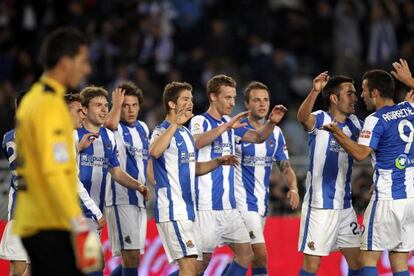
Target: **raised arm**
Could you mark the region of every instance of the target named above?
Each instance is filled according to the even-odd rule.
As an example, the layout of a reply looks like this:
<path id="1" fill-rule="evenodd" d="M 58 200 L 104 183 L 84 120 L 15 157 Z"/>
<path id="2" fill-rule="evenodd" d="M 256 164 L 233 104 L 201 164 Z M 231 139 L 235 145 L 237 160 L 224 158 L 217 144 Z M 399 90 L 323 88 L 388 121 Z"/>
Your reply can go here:
<path id="1" fill-rule="evenodd" d="M 108 113 L 106 121 L 104 125 L 107 128 L 113 131 L 117 129 L 120 121 L 123 101 L 124 100 L 125 90 L 120 88 L 116 88 L 112 93 L 112 107 L 109 113 Z"/>
<path id="2" fill-rule="evenodd" d="M 174 121 L 171 121 L 169 126 L 164 132 L 160 132 L 154 131 L 153 136 L 159 136 L 154 138 L 149 148 L 149 154 L 155 158 L 159 158 L 168 147 L 175 133 L 178 128 L 189 120 L 193 115 L 192 113 L 187 110 L 190 104 L 189 103 L 176 113 Z"/>
<path id="3" fill-rule="evenodd" d="M 235 116 L 228 122 L 217 127 L 212 129 L 209 131 L 202 133 L 193 135 L 195 142 L 196 148 L 199 149 L 211 144 L 213 141 L 223 133 L 229 129 L 233 129 L 246 126 L 248 124 L 244 123 L 241 123 L 240 120 L 248 116 L 249 112 L 250 111 L 246 111 L 240 113 Z"/>
<path id="4" fill-rule="evenodd" d="M 302 124 L 304 128 L 308 131 L 312 130 L 315 125 L 315 120 L 316 122 L 315 116 L 311 114 L 312 111 L 317 98 L 321 91 L 325 86 L 329 80 L 329 76 L 327 71 L 325 71 L 317 76 L 317 77 L 313 79 L 313 85 L 312 89 L 308 95 L 299 108 L 297 115 L 297 120 Z"/>
<path id="5" fill-rule="evenodd" d="M 260 129 L 254 130 L 249 129 L 245 134 L 242 139 L 243 141 L 253 143 L 263 143 L 269 136 L 273 131 L 275 126 L 281 121 L 285 114 L 287 110 L 283 105 L 276 105 L 273 109 L 269 116 L 269 119 Z"/>
<path id="6" fill-rule="evenodd" d="M 400 62 L 395 62 L 392 64 L 395 70 L 396 71 L 391 71 L 391 73 L 394 77 L 408 86 L 412 89 L 414 89 L 414 80 L 412 77 L 412 75 L 408 65 L 407 61 L 403 59 L 399 59 Z"/>

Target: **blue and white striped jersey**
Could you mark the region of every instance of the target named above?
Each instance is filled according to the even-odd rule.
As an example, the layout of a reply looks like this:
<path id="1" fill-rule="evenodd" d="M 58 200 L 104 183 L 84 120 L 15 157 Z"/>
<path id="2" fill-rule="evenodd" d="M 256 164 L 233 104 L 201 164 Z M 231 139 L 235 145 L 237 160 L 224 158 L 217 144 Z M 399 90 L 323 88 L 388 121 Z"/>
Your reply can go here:
<path id="1" fill-rule="evenodd" d="M 158 159 L 152 157 L 155 182 L 155 206 L 154 210 L 156 223 L 160 222 L 186 220 L 195 220 L 195 168 L 196 156 L 194 140 L 190 132 L 186 127 L 182 126 L 175 133 L 168 147 Z M 151 144 L 169 127 L 170 123 L 166 120 L 154 129 L 151 139 Z"/>
<path id="2" fill-rule="evenodd" d="M 372 114 L 365 119 L 363 130 L 361 132 L 358 141 L 359 144 L 371 147 L 373 149 L 372 158 L 372 164 L 375 171 L 373 179 L 375 185 L 373 198 L 380 200 L 401 199 L 414 197 L 414 152 L 412 143 L 414 139 L 414 110 L 413 105 L 407 102 L 403 102 L 392 106 L 385 106 Z"/>
<path id="3" fill-rule="evenodd" d="M 99 138 L 95 139 L 91 145 L 77 154 L 77 162 L 79 169 L 79 179 L 82 183 L 92 199 L 93 199 L 101 211 L 103 211 L 106 187 L 110 184 L 111 178 L 108 170 L 114 167 L 120 166 L 117 156 L 117 149 L 115 141 L 114 134 L 108 129 L 101 127 L 99 133 Z M 79 143 L 79 142 L 85 134 L 89 133 L 89 131 L 82 127 L 74 131 L 74 137 L 75 143 Z M 86 215 L 90 213 L 88 210 L 85 210 L 85 206 L 82 204 L 83 210 Z"/>
<path id="4" fill-rule="evenodd" d="M 334 120 L 330 113 L 323 111 L 317 111 L 312 113 L 316 118 L 316 122 L 313 130 L 309 132 L 308 141 L 310 152 L 310 166 L 307 174 L 306 183 L 306 193 L 304 199 L 304 204 L 308 204 L 312 207 L 316 208 L 331 209 L 345 209 L 351 207 L 351 178 L 353 162 L 353 158 L 345 152 L 341 146 L 337 143 L 332 134 L 327 131 L 319 129 L 324 125 L 330 123 Z M 349 115 L 344 123 L 338 123 L 338 127 L 349 137 L 356 142 L 362 127 L 361 121 L 354 115 Z"/>
<path id="5" fill-rule="evenodd" d="M 141 121 L 137 121 L 131 126 L 121 122 L 120 122 L 117 129 L 114 133 L 117 146 L 120 165 L 129 175 L 140 182 L 140 183 L 145 185 L 146 181 L 146 172 L 148 159 L 149 129 L 145 123 Z M 145 209 L 145 202 L 142 194 L 135 190 L 129 189 L 112 180 L 110 185 L 106 191 L 106 206 L 132 204 Z"/>
<path id="6" fill-rule="evenodd" d="M 234 181 L 235 178 L 233 166 L 221 166 L 211 172 L 202 176 L 197 177 L 196 184 L 196 202 L 198 210 L 218 210 L 235 209 L 236 205 Z M 198 150 L 197 157 L 197 161 L 201 162 L 208 161 L 218 157 L 231 154 L 235 154 L 235 140 L 240 140 L 248 130 L 247 128 L 241 128 L 239 132 L 239 136 L 236 137 L 233 129 L 228 130 L 215 139 L 212 143 Z M 201 134 L 219 126 L 231 120 L 229 116 L 223 116 L 221 120 L 217 120 L 207 113 L 203 113 L 192 118 L 190 124 L 190 128 L 193 135 Z"/>
<path id="7" fill-rule="evenodd" d="M 272 170 L 272 166 L 275 161 L 287 160 L 289 158 L 285 140 L 282 131 L 277 125 L 272 134 L 268 137 L 264 143 L 256 144 L 245 142 L 236 143 L 236 155 L 238 156 L 240 163 L 236 168 L 236 186 L 235 184 L 237 210 L 246 211 L 253 211 L 258 213 L 263 216 L 266 216 L 268 210 L 269 190 L 270 175 Z M 244 134 L 239 131 L 245 131 L 240 128 L 235 130 L 235 134 L 239 136 Z M 249 123 L 247 129 L 255 129 Z M 241 121 L 248 123 L 246 118 Z"/>
<path id="8" fill-rule="evenodd" d="M 9 193 L 8 204 L 8 220 L 12 220 L 14 211 L 16 196 L 16 181 L 17 176 L 16 169 L 16 154 L 15 133 L 15 129 L 12 129 L 5 134 L 3 138 L 2 145 L 2 149 L 4 156 L 8 159 L 9 167 L 11 174 Z"/>

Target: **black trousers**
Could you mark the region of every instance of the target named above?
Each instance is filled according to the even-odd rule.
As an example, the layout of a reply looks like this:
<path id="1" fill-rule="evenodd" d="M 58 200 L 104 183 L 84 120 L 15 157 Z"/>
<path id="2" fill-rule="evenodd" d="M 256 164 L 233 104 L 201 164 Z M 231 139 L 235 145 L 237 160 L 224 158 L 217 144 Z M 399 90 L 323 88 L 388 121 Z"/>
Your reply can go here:
<path id="1" fill-rule="evenodd" d="M 52 230 L 48 231 L 41 231 L 34 235 L 22 239 L 22 242 L 28 254 L 31 264 L 31 276 L 46 276 L 50 275 L 69 276 L 80 276 L 84 275 L 77 269 L 75 257 L 71 240 L 71 235 L 69 231 Z"/>

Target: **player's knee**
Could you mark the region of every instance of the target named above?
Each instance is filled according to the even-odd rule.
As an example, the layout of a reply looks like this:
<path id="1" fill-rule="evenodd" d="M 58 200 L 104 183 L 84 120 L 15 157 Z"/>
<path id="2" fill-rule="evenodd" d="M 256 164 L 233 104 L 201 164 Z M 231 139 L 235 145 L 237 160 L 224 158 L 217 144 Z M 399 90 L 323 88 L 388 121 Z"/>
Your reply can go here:
<path id="1" fill-rule="evenodd" d="M 306 254 L 304 260 L 303 265 L 303 269 L 308 272 L 312 273 L 316 273 L 318 271 L 320 264 L 320 258 L 313 256 L 307 257 Z"/>
<path id="2" fill-rule="evenodd" d="M 250 244 L 249 243 L 245 243 L 247 244 L 240 245 L 235 252 L 236 260 L 240 265 L 244 267 L 248 267 L 253 260 L 254 258 L 254 254 Z"/>
<path id="3" fill-rule="evenodd" d="M 14 276 L 20 276 L 24 275 L 25 271 L 26 271 L 27 265 L 25 262 L 11 262 L 10 270 L 10 274 Z"/>
<path id="4" fill-rule="evenodd" d="M 211 253 L 205 253 L 203 254 L 202 269 L 201 267 L 202 271 L 205 271 L 206 270 L 211 259 L 212 255 Z"/>
<path id="5" fill-rule="evenodd" d="M 140 262 L 140 255 L 139 251 L 135 250 L 131 250 L 133 251 L 123 251 L 122 254 L 122 258 L 124 267 L 138 267 Z"/>

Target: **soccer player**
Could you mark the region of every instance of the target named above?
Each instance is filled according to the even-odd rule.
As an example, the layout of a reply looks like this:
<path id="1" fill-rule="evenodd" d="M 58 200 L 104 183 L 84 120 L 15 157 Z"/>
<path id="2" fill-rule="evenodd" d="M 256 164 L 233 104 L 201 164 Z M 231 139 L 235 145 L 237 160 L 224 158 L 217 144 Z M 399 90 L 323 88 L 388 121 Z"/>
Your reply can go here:
<path id="1" fill-rule="evenodd" d="M 197 207 L 200 229 L 203 229 L 202 236 L 202 243 L 204 268 L 206 268 L 211 258 L 212 253 L 217 245 L 229 244 L 235 254 L 235 259 L 228 268 L 227 275 L 244 275 L 253 257 L 249 234 L 239 212 L 236 208 L 234 181 L 234 167 L 220 167 L 211 173 L 198 177 Z M 248 115 L 248 111 L 239 114 L 232 118 L 228 116 L 232 111 L 235 104 L 236 92 L 236 81 L 230 77 L 225 75 L 217 75 L 207 82 L 207 93 L 210 105 L 206 112 L 193 118 L 190 123 L 191 131 L 193 135 L 198 153 L 197 161 L 202 162 L 221 156 L 235 153 L 235 139 L 234 129 L 242 127 L 237 136 L 237 140 L 241 139 L 246 142 L 255 143 L 263 143 L 273 131 L 274 127 L 283 117 L 286 110 L 283 106 L 275 106 L 270 114 L 269 119 L 259 130 L 244 128 L 247 124 L 239 121 Z"/>
<path id="2" fill-rule="evenodd" d="M 362 126 L 358 118 L 354 115 L 357 99 L 352 79 L 344 76 L 337 76 L 329 77 L 328 72 L 324 72 L 314 78 L 312 89 L 300 107 L 297 116 L 298 120 L 309 133 L 310 165 L 306 180 L 306 192 L 302 206 L 300 232 L 298 248 L 304 255 L 303 265 L 299 275 L 315 275 L 320 265 L 321 256 L 328 256 L 332 250 L 339 249 L 345 257 L 349 267 L 348 275 L 357 275 L 360 265 L 358 260 L 359 254 L 359 230 L 356 215 L 351 202 L 351 179 L 353 160 L 338 144 L 330 133 L 320 129 L 323 125 L 336 121 L 338 125 L 350 139 L 356 141 Z M 328 111 L 319 110 L 312 112 L 316 99 L 321 92 L 325 104 L 329 107 Z"/>
<path id="3" fill-rule="evenodd" d="M 341 146 L 346 151 L 355 159 L 360 161 L 372 155 L 372 162 L 374 169 L 374 191 L 364 215 L 364 223 L 365 229 L 361 238 L 361 260 L 362 264 L 361 275 L 378 275 L 376 264 L 383 250 L 389 250 L 389 256 L 392 270 L 394 275 L 409 275 L 407 262 L 409 253 L 414 249 L 414 241 L 412 233 L 414 232 L 414 153 L 412 147 L 414 132 L 414 109 L 412 103 L 404 102 L 395 105 L 393 100 L 394 90 L 394 81 L 390 74 L 382 70 L 370 70 L 363 75 L 362 90 L 362 97 L 368 110 L 376 110 L 365 119 L 364 125 L 359 137 L 358 143 L 348 138 L 335 123 L 325 124 L 324 129 L 329 130 Z"/>
<path id="4" fill-rule="evenodd" d="M 20 276 L 25 274 L 25 271 L 30 271 L 28 257 L 19 237 L 15 236 L 12 232 L 14 213 L 16 194 L 18 188 L 16 178 L 17 178 L 16 167 L 16 162 L 15 129 L 12 129 L 4 135 L 2 143 L 2 150 L 9 163 L 9 168 L 11 172 L 11 181 L 9 190 L 8 205 L 8 220 L 1 239 L 0 246 L 0 258 L 10 261 L 10 275 Z M 15 105 L 16 109 L 26 92 L 21 92 L 16 99 Z"/>
<path id="5" fill-rule="evenodd" d="M 31 272 L 32 276 L 41 275 L 81 275 L 80 269 L 87 271 L 101 265 L 98 237 L 89 229 L 80 207 L 76 185 L 77 179 L 76 174 L 77 170 L 73 149 L 74 142 L 72 136 L 73 124 L 63 98 L 67 87 L 75 87 L 91 71 L 88 56 L 88 49 L 86 41 L 80 32 L 72 28 L 61 28 L 48 35 L 42 45 L 42 59 L 45 70 L 43 75 L 29 90 L 22 100 L 17 111 L 16 142 L 17 155 L 16 164 L 18 187 L 13 231 L 20 236 L 31 261 Z M 94 242 L 92 247 L 87 247 L 86 240 Z M 94 249 L 88 252 L 92 257 L 85 256 L 85 249 Z M 71 240 L 71 231 L 74 236 Z"/>
<path id="6" fill-rule="evenodd" d="M 104 226 L 106 221 L 101 211 L 94 201 L 89 195 L 82 183 L 79 180 L 77 185 L 79 198 L 80 198 L 82 208 L 86 217 L 93 217 L 97 225 L 93 228 L 102 229 Z M 79 94 L 65 94 L 65 101 L 68 106 L 70 114 L 74 123 L 76 129 L 82 127 L 82 123 L 85 118 L 82 108 L 81 102 Z M 97 139 L 96 135 L 90 134 L 92 135 L 85 135 L 79 143 L 77 144 L 75 149 L 78 150 L 88 147 L 92 142 L 91 136 L 92 137 Z"/>
<path id="7" fill-rule="evenodd" d="M 240 211 L 250 236 L 254 257 L 252 264 L 252 275 L 267 275 L 267 253 L 263 233 L 266 215 L 268 210 L 269 190 L 269 183 L 273 162 L 276 161 L 282 173 L 285 177 L 288 183 L 289 189 L 287 196 L 289 198 L 292 209 L 296 209 L 299 203 L 299 199 L 296 176 L 290 164 L 285 140 L 282 131 L 277 125 L 271 134 L 264 143 L 254 144 L 247 142 L 241 142 L 236 144 L 236 153 L 240 160 L 240 164 L 236 168 L 236 180 L 235 184 L 236 202 L 237 209 Z M 242 123 L 247 123 L 247 129 L 260 129 L 265 123 L 265 119 L 269 111 L 270 104 L 268 87 L 261 82 L 253 81 L 247 85 L 244 91 L 244 102 L 247 109 L 250 112 L 247 118 L 241 120 Z M 241 136 L 240 128 L 235 130 L 235 135 Z"/>
<path id="8" fill-rule="evenodd" d="M 83 89 L 80 94 L 83 111 L 85 115 L 85 119 L 82 127 L 75 130 L 73 134 L 75 141 L 81 141 L 84 135 L 91 133 L 95 135 L 90 138 L 93 142 L 87 147 L 78 152 L 77 159 L 77 163 L 79 167 L 79 178 L 82 183 L 91 197 L 102 212 L 105 204 L 105 194 L 106 190 L 111 184 L 111 179 L 126 187 L 141 192 L 145 199 L 148 195 L 146 186 L 133 178 L 129 175 L 121 168 L 117 155 L 117 149 L 115 139 L 113 132 L 106 128 L 102 127 L 106 120 L 108 112 L 108 92 L 102 88 L 90 86 Z M 92 216 L 88 216 L 90 222 L 97 220 Z"/>
<path id="9" fill-rule="evenodd" d="M 147 224 L 147 219 L 145 201 L 141 193 L 131 189 L 125 188 L 116 182 L 112 182 L 106 193 L 106 205 L 105 209 L 108 220 L 108 232 L 111 243 L 113 256 L 117 256 L 121 255 L 123 264 L 121 269 L 123 275 L 138 275 L 137 270 L 140 260 L 140 254 L 143 254 L 145 244 Z M 147 126 L 144 122 L 137 119 L 143 100 L 142 91 L 132 83 L 124 83 L 113 92 L 112 99 L 113 105 L 105 123 L 105 126 L 114 132 L 119 156 L 120 165 L 126 172 L 141 183 L 146 184 L 146 174 L 148 159 L 149 131 Z"/>
<path id="10" fill-rule="evenodd" d="M 202 251 L 199 243 L 201 239 L 199 235 L 201 230 L 196 223 L 197 217 L 195 210 L 195 176 L 205 174 L 222 165 L 232 165 L 237 163 L 236 157 L 232 155 L 222 156 L 203 162 L 196 162 L 196 150 L 193 138 L 189 130 L 183 126 L 193 115 L 192 88 L 188 83 L 172 82 L 166 85 L 163 95 L 163 101 L 167 114 L 166 119 L 154 130 L 151 139 L 149 152 L 152 158 L 155 181 L 155 217 L 158 231 L 168 258 L 169 262 L 177 262 L 180 270 L 169 275 L 198 275 L 201 269 L 201 263 L 197 264 L 196 258 L 201 261 Z"/>

